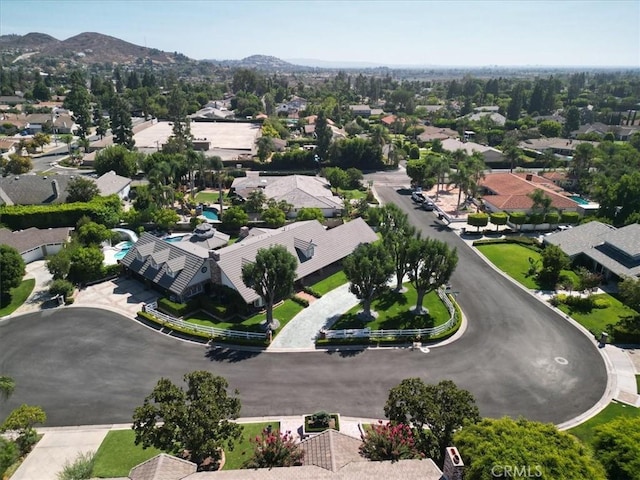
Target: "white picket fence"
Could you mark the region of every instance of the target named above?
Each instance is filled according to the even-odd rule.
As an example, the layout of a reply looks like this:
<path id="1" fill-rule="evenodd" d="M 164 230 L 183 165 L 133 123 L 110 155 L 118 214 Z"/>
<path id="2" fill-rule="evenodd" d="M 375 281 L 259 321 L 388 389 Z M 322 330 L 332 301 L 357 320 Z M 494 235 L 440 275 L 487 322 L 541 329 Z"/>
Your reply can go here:
<path id="1" fill-rule="evenodd" d="M 426 339 L 432 336 L 441 334 L 452 328 L 456 322 L 455 308 L 443 289 L 439 289 L 437 293 L 450 312 L 450 319 L 445 323 L 439 326 L 430 328 L 397 330 L 390 329 L 386 330 L 372 330 L 368 328 L 358 329 L 328 330 L 324 332 L 325 338 L 330 339 L 367 338 L 373 339 L 380 338 L 396 338 L 409 337 L 414 338 L 419 336 Z"/>
<path id="2" fill-rule="evenodd" d="M 153 302 L 144 305 L 143 311 L 152 315 L 162 321 L 164 325 L 168 327 L 175 326 L 184 329 L 196 332 L 203 333 L 212 338 L 217 337 L 258 340 L 263 340 L 267 338 L 266 333 L 237 331 L 205 326 L 183 321 L 183 320 L 171 316 L 157 310 L 157 302 Z"/>

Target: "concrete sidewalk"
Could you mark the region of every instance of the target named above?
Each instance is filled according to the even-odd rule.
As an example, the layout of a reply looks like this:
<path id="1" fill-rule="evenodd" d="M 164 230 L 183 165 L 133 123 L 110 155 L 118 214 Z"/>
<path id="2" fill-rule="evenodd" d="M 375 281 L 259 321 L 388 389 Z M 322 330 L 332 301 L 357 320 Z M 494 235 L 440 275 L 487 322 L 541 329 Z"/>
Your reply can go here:
<path id="1" fill-rule="evenodd" d="M 48 428 L 37 429 L 39 433 L 44 434 L 42 438 L 11 478 L 11 480 L 57 480 L 58 473 L 62 471 L 66 463 L 72 463 L 81 453 L 96 452 L 110 430 L 127 430 L 131 428 L 130 424 L 109 425 Z M 301 440 L 299 434 L 304 421 L 303 416 L 289 416 L 287 417 L 247 417 L 238 419 L 237 423 L 280 423 L 280 431 L 289 431 L 293 434 L 297 441 Z M 378 419 L 347 417 L 340 417 L 340 432 L 359 439 L 361 435 L 361 423 L 376 423 Z"/>

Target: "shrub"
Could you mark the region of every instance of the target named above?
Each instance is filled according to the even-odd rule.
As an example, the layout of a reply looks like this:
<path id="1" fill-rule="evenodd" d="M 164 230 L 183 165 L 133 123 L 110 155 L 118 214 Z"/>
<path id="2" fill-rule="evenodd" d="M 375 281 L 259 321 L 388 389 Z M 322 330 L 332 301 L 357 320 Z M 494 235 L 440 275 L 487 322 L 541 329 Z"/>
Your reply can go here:
<path id="1" fill-rule="evenodd" d="M 293 295 L 291 298 L 291 300 L 305 308 L 309 306 L 309 302 L 308 300 L 297 295 Z"/>
<path id="2" fill-rule="evenodd" d="M 62 279 L 57 279 L 52 282 L 49 289 L 49 293 L 52 295 L 62 295 L 66 301 L 73 293 L 74 289 L 74 285 L 70 282 L 66 280 Z"/>
<path id="3" fill-rule="evenodd" d="M 162 298 L 158 300 L 158 309 L 162 312 L 175 317 L 179 318 L 197 310 L 199 307 L 197 301 L 191 300 L 185 303 L 180 303 L 174 302 L 166 298 Z"/>
<path id="4" fill-rule="evenodd" d="M 285 467 L 298 466 L 302 464 L 302 460 L 304 456 L 304 451 L 296 442 L 290 431 L 284 433 L 274 432 L 265 429 L 260 436 L 250 441 L 254 446 L 253 457 L 243 464 L 243 468 L 264 468 Z"/>
<path id="5" fill-rule="evenodd" d="M 301 288 L 304 292 L 316 298 L 321 298 L 322 296 L 322 294 L 321 294 L 312 288 L 310 287 L 305 286 Z"/>
<path id="6" fill-rule="evenodd" d="M 3 478 L 3 475 L 8 468 L 14 463 L 16 462 L 19 456 L 19 453 L 15 443 L 1 436 L 0 437 L 0 478 Z"/>
<path id="7" fill-rule="evenodd" d="M 562 223 L 571 224 L 576 224 L 578 223 L 580 219 L 580 215 L 576 212 L 562 212 L 561 217 L 561 221 Z"/>
<path id="8" fill-rule="evenodd" d="M 371 430 L 364 435 L 362 444 L 360 448 L 361 455 L 373 461 L 396 461 L 404 459 L 412 459 L 419 458 L 423 456 L 417 448 L 413 432 L 410 426 L 403 424 L 397 424 L 393 425 L 390 423 L 384 424 L 380 420 L 378 425 L 372 425 Z"/>
<path id="9" fill-rule="evenodd" d="M 111 277 L 118 276 L 122 273 L 122 268 L 121 264 L 114 264 L 112 265 L 108 265 L 103 267 L 103 274 L 105 278 Z"/>
<path id="10" fill-rule="evenodd" d="M 87 480 L 92 478 L 92 473 L 95 461 L 95 456 L 94 452 L 89 452 L 85 453 L 80 453 L 72 463 L 68 462 L 65 462 L 63 469 L 57 476 L 58 480 Z"/>
<path id="11" fill-rule="evenodd" d="M 314 427 L 328 427 L 330 422 L 331 418 L 330 414 L 325 411 L 318 411 L 310 416 L 310 424 Z"/>

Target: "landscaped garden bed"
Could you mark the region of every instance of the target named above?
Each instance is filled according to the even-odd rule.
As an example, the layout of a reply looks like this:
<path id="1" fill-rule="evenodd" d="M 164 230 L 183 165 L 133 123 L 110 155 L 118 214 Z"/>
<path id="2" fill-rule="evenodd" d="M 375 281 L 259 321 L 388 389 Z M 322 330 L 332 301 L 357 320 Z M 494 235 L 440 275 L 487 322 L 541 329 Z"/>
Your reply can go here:
<path id="1" fill-rule="evenodd" d="M 340 430 L 340 415 L 336 413 L 329 413 L 322 411 L 320 411 L 313 414 L 304 416 L 303 431 L 303 437 L 306 437 L 311 434 L 321 433 L 328 429 Z"/>

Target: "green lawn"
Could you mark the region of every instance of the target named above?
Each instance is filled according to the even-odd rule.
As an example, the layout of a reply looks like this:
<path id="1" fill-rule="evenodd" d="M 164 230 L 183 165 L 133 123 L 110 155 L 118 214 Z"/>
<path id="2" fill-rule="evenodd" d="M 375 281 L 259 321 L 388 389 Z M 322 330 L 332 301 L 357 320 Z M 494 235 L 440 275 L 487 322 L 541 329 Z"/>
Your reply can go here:
<path id="1" fill-rule="evenodd" d="M 132 430 L 115 430 L 109 432 L 96 453 L 93 477 L 126 477 L 129 473 L 130 469 L 162 452 L 154 448 L 145 449 L 134 444 L 135 434 Z M 254 450 L 249 440 L 259 435 L 270 423 L 251 423 L 243 425 L 243 432 L 241 440 L 236 445 L 233 451 L 225 451 L 226 461 L 223 470 L 239 469 Z M 279 422 L 271 423 L 274 429 L 279 430 Z"/>
<path id="2" fill-rule="evenodd" d="M 8 315 L 12 313 L 24 303 L 35 287 L 35 279 L 27 279 L 22 281 L 20 285 L 10 291 L 10 299 L 8 303 L 2 303 L 0 310 L 0 317 Z"/>
<path id="3" fill-rule="evenodd" d="M 640 417 L 640 409 L 617 402 L 611 402 L 608 406 L 597 415 L 578 426 L 567 431 L 574 435 L 586 444 L 591 444 L 594 437 L 594 429 L 598 426 L 609 422 L 615 419 L 623 416 L 628 417 Z"/>
<path id="4" fill-rule="evenodd" d="M 137 446 L 134 444 L 135 434 L 134 430 L 114 430 L 109 432 L 96 453 L 93 472 L 93 476 L 100 477 L 124 477 L 128 476 L 130 469 L 162 452 L 154 448 L 143 449 L 141 445 Z"/>
<path id="5" fill-rule="evenodd" d="M 541 256 L 538 252 L 517 244 L 502 243 L 500 244 L 478 245 L 476 248 L 492 262 L 497 267 L 518 282 L 527 288 L 532 289 L 541 289 L 533 276 L 527 275 L 530 268 L 529 257 L 536 261 L 541 261 Z M 576 285 L 578 280 L 576 273 L 569 270 L 563 270 L 562 274 L 571 278 Z"/>
<path id="6" fill-rule="evenodd" d="M 195 200 L 202 203 L 211 203 L 211 204 L 220 202 L 219 201 L 219 192 L 213 192 L 201 191 L 203 192 L 198 192 L 195 197 Z M 223 200 L 224 202 L 224 197 Z"/>
<path id="7" fill-rule="evenodd" d="M 608 294 L 596 294 L 592 297 L 598 302 L 607 304 L 607 308 L 593 308 L 588 311 L 577 310 L 562 303 L 558 305 L 559 309 L 577 321 L 595 335 L 599 336 L 601 332 L 606 331 L 609 324 L 615 324 L 619 321 L 621 317 L 635 315 L 635 311 L 621 303 L 618 299 Z"/>
<path id="8" fill-rule="evenodd" d="M 423 306 L 429 309 L 429 315 L 414 315 L 410 310 L 416 305 L 417 293 L 411 284 L 404 284 L 409 290 L 403 294 L 390 290 L 384 294 L 372 303 L 372 309 L 378 313 L 378 317 L 365 325 L 373 330 L 382 329 L 400 329 L 429 328 L 441 325 L 447 322 L 450 317 L 449 311 L 439 298 L 436 292 L 430 292 L 424 299 Z M 357 314 L 362 309 L 361 305 L 357 305 L 344 314 L 331 328 L 335 330 L 341 329 L 360 328 L 365 326 Z"/>
<path id="9" fill-rule="evenodd" d="M 318 282 L 311 286 L 311 288 L 322 295 L 324 295 L 330 291 L 348 282 L 344 271 L 341 270 Z"/>
<path id="10" fill-rule="evenodd" d="M 260 436 L 261 432 L 270 424 L 274 430 L 279 430 L 280 426 L 278 421 L 273 423 L 257 423 L 243 424 L 243 433 L 241 441 L 236 444 L 233 451 L 225 450 L 225 456 L 226 458 L 223 470 L 227 470 L 240 469 L 245 461 L 253 455 L 253 446 L 250 441 L 250 439 Z"/>
<path id="11" fill-rule="evenodd" d="M 362 190 L 354 189 L 345 190 L 343 189 L 339 189 L 338 192 L 341 197 L 350 199 L 355 200 L 359 200 L 363 198 L 366 198 L 367 192 Z"/>
<path id="12" fill-rule="evenodd" d="M 218 321 L 201 311 L 184 319 L 185 321 L 196 324 L 213 327 L 241 331 L 262 331 L 260 323 L 266 319 L 266 313 L 262 312 L 244 320 L 232 321 Z M 274 309 L 274 318 L 278 319 L 282 328 L 298 313 L 304 308 L 291 300 L 287 300 Z"/>

